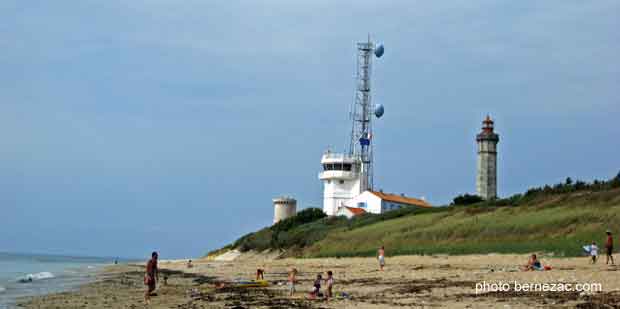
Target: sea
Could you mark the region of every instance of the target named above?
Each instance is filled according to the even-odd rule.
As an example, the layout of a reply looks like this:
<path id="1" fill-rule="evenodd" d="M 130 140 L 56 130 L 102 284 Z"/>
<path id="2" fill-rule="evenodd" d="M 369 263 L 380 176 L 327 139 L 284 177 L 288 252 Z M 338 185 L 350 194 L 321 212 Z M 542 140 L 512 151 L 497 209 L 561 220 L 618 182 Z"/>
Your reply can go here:
<path id="1" fill-rule="evenodd" d="M 33 254 L 11 253 L 0 253 L 0 309 L 15 308 L 15 303 L 18 298 L 72 290 L 83 284 L 94 281 L 97 273 L 103 266 L 114 263 L 114 258 L 79 257 Z"/>

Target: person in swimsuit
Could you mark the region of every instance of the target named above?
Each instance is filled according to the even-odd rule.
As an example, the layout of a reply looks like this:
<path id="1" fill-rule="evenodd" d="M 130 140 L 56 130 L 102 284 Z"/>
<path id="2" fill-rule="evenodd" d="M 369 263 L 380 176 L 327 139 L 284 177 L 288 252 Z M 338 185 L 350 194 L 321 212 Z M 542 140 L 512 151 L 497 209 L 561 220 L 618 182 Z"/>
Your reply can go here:
<path id="1" fill-rule="evenodd" d="M 606 250 L 606 264 L 608 264 L 610 260 L 611 262 L 611 264 L 614 265 L 613 252 L 613 238 L 611 232 L 612 231 L 607 230 L 606 232 L 607 238 L 605 246 Z"/>
<path id="2" fill-rule="evenodd" d="M 381 246 L 379 250 L 378 251 L 378 259 L 381 272 L 382 271 L 384 270 L 385 262 L 385 253 L 384 246 Z"/>
<path id="3" fill-rule="evenodd" d="M 544 270 L 544 269 L 541 263 L 537 258 L 537 255 L 533 253 L 528 261 L 528 264 L 523 267 L 524 272 L 525 271 Z"/>
<path id="4" fill-rule="evenodd" d="M 288 276 L 288 280 L 289 296 L 293 296 L 296 291 L 295 286 L 296 281 L 297 269 L 296 268 L 292 268 L 289 272 Z"/>
<path id="5" fill-rule="evenodd" d="M 325 279 L 326 291 L 326 300 L 329 300 L 331 297 L 332 299 L 332 290 L 334 282 L 333 275 L 332 271 L 327 271 L 327 278 Z"/>
<path id="6" fill-rule="evenodd" d="M 258 268 L 256 271 L 256 281 L 260 280 L 264 280 L 264 269 Z"/>
<path id="7" fill-rule="evenodd" d="M 148 304 L 150 303 L 150 298 L 151 294 L 156 288 L 156 283 L 159 277 L 158 274 L 158 269 L 157 265 L 158 253 L 156 252 L 152 252 L 151 259 L 147 262 L 146 267 L 146 271 L 145 275 L 144 282 L 147 287 L 144 295 L 145 303 Z"/>

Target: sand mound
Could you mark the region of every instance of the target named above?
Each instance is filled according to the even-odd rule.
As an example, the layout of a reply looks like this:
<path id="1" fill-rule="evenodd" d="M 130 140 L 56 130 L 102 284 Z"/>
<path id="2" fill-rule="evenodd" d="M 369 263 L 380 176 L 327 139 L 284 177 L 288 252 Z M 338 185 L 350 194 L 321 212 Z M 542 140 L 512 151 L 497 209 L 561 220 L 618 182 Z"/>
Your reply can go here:
<path id="1" fill-rule="evenodd" d="M 233 261 L 238 258 L 241 254 L 241 252 L 235 249 L 236 250 L 231 250 L 224 253 L 215 257 L 214 260 L 215 261 Z"/>

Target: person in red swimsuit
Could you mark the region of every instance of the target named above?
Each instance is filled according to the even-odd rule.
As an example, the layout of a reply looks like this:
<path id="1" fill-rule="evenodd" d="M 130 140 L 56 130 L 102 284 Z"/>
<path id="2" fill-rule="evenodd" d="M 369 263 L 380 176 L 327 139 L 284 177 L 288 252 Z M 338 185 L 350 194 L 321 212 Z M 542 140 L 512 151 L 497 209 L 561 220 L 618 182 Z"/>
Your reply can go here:
<path id="1" fill-rule="evenodd" d="M 144 279 L 144 283 L 147 287 L 144 295 L 145 303 L 148 304 L 150 303 L 150 298 L 151 294 L 156 288 L 156 283 L 158 280 L 158 269 L 157 265 L 158 253 L 156 252 L 152 252 L 151 259 L 147 262 L 146 266 L 146 270 Z"/>
<path id="2" fill-rule="evenodd" d="M 606 253 L 606 263 L 607 265 L 611 259 L 611 264 L 614 265 L 613 254 L 613 238 L 611 232 L 612 231 L 607 230 L 606 232 L 607 236 L 606 245 L 605 243 Z"/>

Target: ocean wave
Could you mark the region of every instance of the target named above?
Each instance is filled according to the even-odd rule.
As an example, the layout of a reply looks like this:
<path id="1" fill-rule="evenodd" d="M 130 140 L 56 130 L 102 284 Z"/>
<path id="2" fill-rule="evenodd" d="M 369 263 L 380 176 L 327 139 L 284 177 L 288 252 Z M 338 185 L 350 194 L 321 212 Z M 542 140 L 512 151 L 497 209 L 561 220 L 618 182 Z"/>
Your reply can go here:
<path id="1" fill-rule="evenodd" d="M 2 286 L 0 286 L 0 293 L 4 292 L 5 290 L 6 292 L 6 288 Z"/>
<path id="2" fill-rule="evenodd" d="M 18 279 L 19 282 L 24 283 L 31 282 L 36 280 L 40 280 L 53 278 L 56 276 L 50 272 L 38 272 L 40 273 L 28 274 L 23 277 Z"/>

